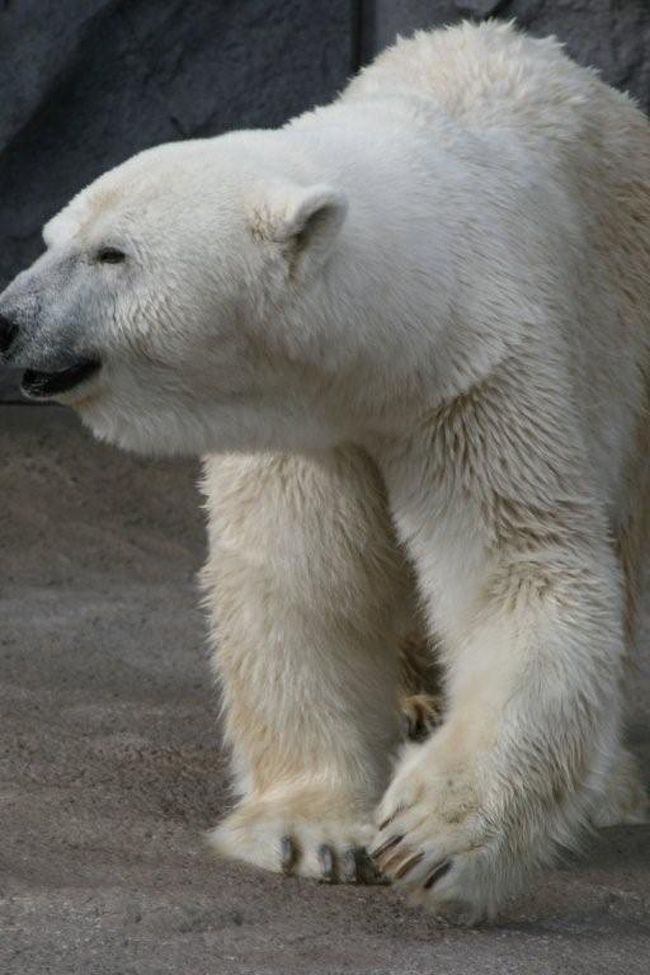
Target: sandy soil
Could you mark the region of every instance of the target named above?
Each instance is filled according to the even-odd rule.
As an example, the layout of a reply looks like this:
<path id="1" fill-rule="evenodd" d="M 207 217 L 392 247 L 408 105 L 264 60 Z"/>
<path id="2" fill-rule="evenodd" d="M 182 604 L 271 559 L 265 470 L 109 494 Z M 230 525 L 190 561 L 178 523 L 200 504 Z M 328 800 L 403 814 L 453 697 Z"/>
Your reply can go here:
<path id="1" fill-rule="evenodd" d="M 5 975 L 245 975 L 339 975 L 424 975 L 600 973 L 634 975 L 650 972 L 650 827 L 615 828 L 592 839 L 582 859 L 567 858 L 505 913 L 499 926 L 454 930 L 408 907 L 390 889 L 333 887 L 282 878 L 210 859 L 200 832 L 216 822 L 227 804 L 227 781 L 193 577 L 202 560 L 204 543 L 193 465 L 141 461 L 94 443 L 66 411 L 7 405 L 0 408 L 1 697 L 0 800 L 0 974 Z M 638 698 L 630 734 L 647 771 L 650 767 L 650 667 L 646 656 L 636 681 Z"/>

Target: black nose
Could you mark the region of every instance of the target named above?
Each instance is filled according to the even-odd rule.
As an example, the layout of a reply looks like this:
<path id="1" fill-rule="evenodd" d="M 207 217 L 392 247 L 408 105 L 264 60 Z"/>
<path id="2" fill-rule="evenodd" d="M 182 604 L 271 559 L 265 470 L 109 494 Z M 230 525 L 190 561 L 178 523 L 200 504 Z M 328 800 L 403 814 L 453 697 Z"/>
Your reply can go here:
<path id="1" fill-rule="evenodd" d="M 15 339 L 18 333 L 18 325 L 5 316 L 0 314 L 0 355 L 6 354 L 9 350 Z"/>

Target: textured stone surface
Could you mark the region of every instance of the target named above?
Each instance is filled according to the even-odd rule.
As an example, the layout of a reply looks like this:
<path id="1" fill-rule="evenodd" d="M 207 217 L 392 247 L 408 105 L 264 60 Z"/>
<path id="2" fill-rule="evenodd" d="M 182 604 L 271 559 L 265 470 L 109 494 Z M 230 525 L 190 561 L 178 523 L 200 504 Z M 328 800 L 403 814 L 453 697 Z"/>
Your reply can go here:
<path id="1" fill-rule="evenodd" d="M 305 0 L 97 0 L 8 0 L 0 5 L 0 200 L 0 290 L 41 249 L 40 230 L 43 222 L 90 180 L 139 150 L 164 141 L 215 134 L 231 128 L 274 126 L 314 104 L 327 101 L 342 87 L 356 64 L 352 0 L 330 0 L 324 5 Z M 12 379 L 0 371 L 0 391 L 14 388 Z"/>
<path id="2" fill-rule="evenodd" d="M 201 841 L 201 831 L 215 823 L 227 804 L 227 781 L 193 575 L 203 559 L 203 531 L 195 486 L 196 465 L 146 462 L 93 442 L 69 413 L 57 408 L 0 407 L 0 550 L 4 566 L 0 586 L 0 973 L 13 975 L 647 975 L 650 952 L 650 827 L 615 828 L 594 837 L 581 859 L 569 858 L 534 882 L 526 895 L 504 913 L 500 926 L 468 930 L 448 928 L 407 905 L 389 889 L 322 886 L 309 881 L 287 880 L 242 866 L 212 861 Z M 650 772 L 650 664 L 647 641 L 635 683 L 637 698 L 631 730 L 634 749 Z"/>

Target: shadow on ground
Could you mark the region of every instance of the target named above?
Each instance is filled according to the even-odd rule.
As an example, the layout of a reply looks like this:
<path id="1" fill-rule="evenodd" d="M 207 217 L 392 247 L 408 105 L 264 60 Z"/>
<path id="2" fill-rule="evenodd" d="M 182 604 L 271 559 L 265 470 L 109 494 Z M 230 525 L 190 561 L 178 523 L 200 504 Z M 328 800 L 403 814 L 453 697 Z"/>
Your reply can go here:
<path id="1" fill-rule="evenodd" d="M 330 888 L 214 861 L 203 847 L 200 832 L 216 822 L 227 804 L 226 776 L 194 579 L 202 560 L 204 541 L 194 465 L 142 461 L 94 443 L 67 412 L 53 408 L 0 407 L 1 698 L 0 801 L 2 832 L 0 887 L 0 971 L 5 975 L 245 975 L 374 975 L 596 973 L 646 975 L 650 967 L 650 827 L 616 828 L 595 837 L 582 859 L 567 859 L 506 913 L 499 927 L 462 930 L 451 929 L 406 906 L 389 889 Z M 646 657 L 639 674 L 632 737 L 647 770 L 650 765 L 650 671 Z"/>

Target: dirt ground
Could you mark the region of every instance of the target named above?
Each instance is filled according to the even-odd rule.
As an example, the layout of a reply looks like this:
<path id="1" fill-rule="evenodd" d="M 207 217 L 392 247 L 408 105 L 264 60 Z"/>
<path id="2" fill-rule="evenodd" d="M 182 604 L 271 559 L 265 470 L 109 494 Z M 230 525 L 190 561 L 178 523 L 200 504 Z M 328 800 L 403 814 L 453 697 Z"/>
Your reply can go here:
<path id="1" fill-rule="evenodd" d="M 567 858 L 503 914 L 500 925 L 469 930 L 450 928 L 407 906 L 390 889 L 333 887 L 279 877 L 211 859 L 201 840 L 202 830 L 215 823 L 227 805 L 227 779 L 194 576 L 202 561 L 204 544 L 195 465 L 142 461 L 93 442 L 68 412 L 54 408 L 0 407 L 1 698 L 0 703 L 0 975 L 304 975 L 493 975 L 568 975 L 572 973 L 646 975 L 650 970 L 650 827 L 615 828 L 594 837 L 581 858 Z M 646 652 L 636 682 L 637 697 L 629 736 L 648 773 L 650 766 L 650 665 Z"/>

